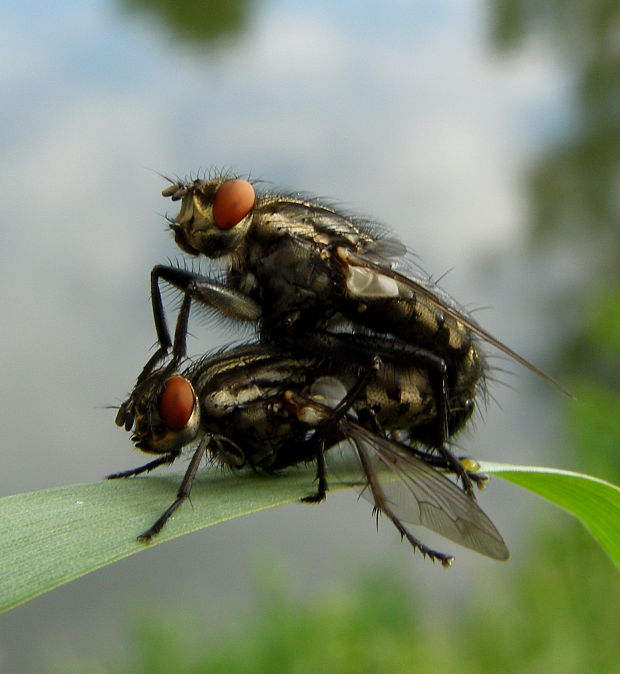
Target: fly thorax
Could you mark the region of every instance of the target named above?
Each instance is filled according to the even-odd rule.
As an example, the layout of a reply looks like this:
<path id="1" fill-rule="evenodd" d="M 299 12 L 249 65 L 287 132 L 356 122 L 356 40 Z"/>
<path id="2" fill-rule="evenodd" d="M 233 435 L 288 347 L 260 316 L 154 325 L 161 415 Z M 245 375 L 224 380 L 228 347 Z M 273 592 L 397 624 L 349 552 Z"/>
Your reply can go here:
<path id="1" fill-rule="evenodd" d="M 241 447 L 228 438 L 214 436 L 210 448 L 210 453 L 216 463 L 225 465 L 238 470 L 244 468 L 247 464 L 246 458 Z"/>
<path id="2" fill-rule="evenodd" d="M 250 297 L 255 298 L 260 297 L 260 291 L 259 282 L 255 274 L 245 269 L 243 265 L 239 264 L 238 266 L 232 268 L 234 273 L 231 276 L 231 286 L 242 293 Z"/>
<path id="3" fill-rule="evenodd" d="M 269 470 L 283 449 L 295 443 L 297 436 L 292 426 L 297 421 L 287 415 L 274 412 L 273 399 L 238 408 L 233 415 L 227 428 L 226 435 L 236 441 L 243 450 L 247 463 L 254 467 Z"/>
<path id="4" fill-rule="evenodd" d="M 251 259 L 251 265 L 256 271 L 260 300 L 268 316 L 277 323 L 285 317 L 299 312 L 306 317 L 311 316 L 310 322 L 315 322 L 315 315 L 322 319 L 329 313 L 330 297 L 333 292 L 333 282 L 329 265 L 320 255 L 321 249 L 283 236 L 270 246 L 262 251 L 260 256 L 254 255 Z"/>
<path id="5" fill-rule="evenodd" d="M 209 418 L 220 418 L 230 414 L 239 407 L 255 402 L 265 395 L 265 391 L 260 387 L 254 384 L 240 386 L 233 390 L 225 388 L 212 390 L 201 394 L 201 399 L 205 414 Z"/>

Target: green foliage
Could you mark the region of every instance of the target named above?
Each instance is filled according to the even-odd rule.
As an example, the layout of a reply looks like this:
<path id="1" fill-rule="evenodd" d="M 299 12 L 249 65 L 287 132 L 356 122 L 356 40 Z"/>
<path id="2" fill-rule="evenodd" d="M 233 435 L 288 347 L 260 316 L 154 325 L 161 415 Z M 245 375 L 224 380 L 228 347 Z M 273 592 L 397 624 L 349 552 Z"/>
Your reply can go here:
<path id="1" fill-rule="evenodd" d="M 211 674 L 307 673 L 362 674 L 393 672 L 442 671 L 476 674 L 494 671 L 519 674 L 540 671 L 567 674 L 615 672 L 620 655 L 620 643 L 617 639 L 617 607 L 620 601 L 620 583 L 613 567 L 589 542 L 581 529 L 567 519 L 565 526 L 541 531 L 534 542 L 529 564 L 511 576 L 502 565 L 502 573 L 470 589 L 470 598 L 459 610 L 451 613 L 424 612 L 421 599 L 391 567 L 379 568 L 351 584 L 302 601 L 283 583 L 281 569 L 271 564 L 269 574 L 262 574 L 255 618 L 227 625 L 223 636 L 206 635 L 200 616 L 191 612 L 141 616 L 131 629 L 132 660 L 122 665 L 106 656 L 107 665 L 82 664 L 70 670 L 64 662 L 61 672 L 131 672 L 135 674 Z"/>
<path id="2" fill-rule="evenodd" d="M 217 0 L 205 0 L 177 3 L 166 2 L 166 0 L 121 0 L 121 9 L 154 17 L 160 26 L 165 27 L 177 41 L 193 46 L 212 48 L 241 35 L 247 30 L 254 3 L 250 0 L 228 0 L 224 2 Z"/>
<path id="3" fill-rule="evenodd" d="M 596 478 L 568 471 L 528 466 L 514 466 L 502 464 L 481 464 L 481 469 L 485 472 L 495 473 L 513 483 L 528 489 L 566 510 L 577 517 L 598 541 L 614 562 L 620 568 L 620 488 Z"/>
<path id="4" fill-rule="evenodd" d="M 620 477 L 620 405 L 620 394 L 594 381 L 584 381 L 577 386 L 576 393 L 579 404 L 574 406 L 573 414 L 567 415 L 567 435 L 581 463 L 587 470 L 606 475 L 613 479 Z"/>

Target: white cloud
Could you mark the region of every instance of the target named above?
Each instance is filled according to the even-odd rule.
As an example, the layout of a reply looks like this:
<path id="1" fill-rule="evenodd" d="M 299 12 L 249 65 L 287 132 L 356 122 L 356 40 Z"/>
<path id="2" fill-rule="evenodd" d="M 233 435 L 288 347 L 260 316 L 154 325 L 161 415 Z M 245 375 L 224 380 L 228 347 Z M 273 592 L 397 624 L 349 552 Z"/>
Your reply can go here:
<path id="1" fill-rule="evenodd" d="M 34 94 L 50 75 L 63 78 L 46 107 L 22 116 L 19 109 L 9 110 L 12 151 L 0 158 L 5 198 L 1 279 L 6 296 L 19 299 L 14 320 L 5 332 L 15 363 L 53 360 L 68 369 L 76 343 L 84 353 L 110 353 L 106 340 L 132 340 L 111 365 L 116 371 L 136 369 L 135 352 L 153 340 L 147 300 L 149 266 L 177 254 L 160 214 L 175 207 L 159 198 L 160 180 L 145 167 L 184 174 L 214 165 L 230 165 L 292 187 L 315 190 L 379 217 L 417 251 L 435 274 L 455 265 L 462 279 L 480 252 L 506 246 L 517 238 L 524 210 L 518 180 L 525 153 L 519 146 L 521 120 L 514 111 L 538 105 L 553 107 L 545 83 L 556 72 L 542 49 L 504 62 L 488 57 L 473 24 L 433 24 L 434 33 L 408 41 L 403 32 L 367 34 L 306 8 L 302 13 L 266 14 L 239 50 L 208 61 L 193 60 L 186 52 L 156 52 L 156 43 L 115 44 L 116 54 L 138 54 L 123 70 L 100 71 L 107 42 L 93 40 L 95 52 L 85 61 L 82 79 L 70 77 L 51 59 L 44 64 L 45 43 L 28 52 L 26 42 L 14 36 L 12 62 L 29 64 L 22 74 L 25 89 Z M 89 377 L 111 377 L 106 361 L 94 359 Z M 49 393 L 36 404 L 46 405 Z M 44 338 L 46 350 L 36 349 Z"/>

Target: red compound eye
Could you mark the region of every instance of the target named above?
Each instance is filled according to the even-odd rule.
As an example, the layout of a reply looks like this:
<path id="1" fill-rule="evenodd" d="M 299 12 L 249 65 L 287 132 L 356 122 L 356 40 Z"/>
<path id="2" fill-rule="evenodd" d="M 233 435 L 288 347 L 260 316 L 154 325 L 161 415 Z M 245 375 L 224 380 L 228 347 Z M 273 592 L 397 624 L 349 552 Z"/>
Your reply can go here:
<path id="1" fill-rule="evenodd" d="M 232 228 L 236 225 L 248 214 L 255 204 L 256 194 L 252 185 L 247 181 L 240 179 L 233 179 L 222 183 L 216 192 L 213 204 L 213 215 L 216 226 L 220 229 L 228 229 Z"/>
<path id="2" fill-rule="evenodd" d="M 185 427 L 191 416 L 194 406 L 194 395 L 193 390 L 189 382 L 186 378 L 177 375 L 172 377 L 167 380 L 162 389 L 158 406 L 160 417 L 168 428 L 172 430 L 180 430 Z"/>

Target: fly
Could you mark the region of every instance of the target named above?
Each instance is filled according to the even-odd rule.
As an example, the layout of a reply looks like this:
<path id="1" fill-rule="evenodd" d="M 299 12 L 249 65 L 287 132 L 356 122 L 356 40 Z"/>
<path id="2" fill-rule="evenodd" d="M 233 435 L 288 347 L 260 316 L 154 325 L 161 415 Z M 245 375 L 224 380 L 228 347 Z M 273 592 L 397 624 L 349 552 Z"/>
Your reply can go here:
<path id="1" fill-rule="evenodd" d="M 327 486 L 324 452 L 345 439 L 355 448 L 365 491 L 378 512 L 384 513 L 413 547 L 448 567 L 453 557 L 425 546 L 404 526 L 403 521 L 427 527 L 460 544 L 495 559 L 506 559 L 509 554 L 501 535 L 477 503 L 442 473 L 452 469 L 442 458 L 418 447 L 416 435 L 437 414 L 429 378 L 423 369 L 375 363 L 374 368 L 360 370 L 347 363 L 339 364 L 266 345 L 255 344 L 204 357 L 189 366 L 184 372 L 157 371 L 147 377 L 136 387 L 131 415 L 132 440 L 140 450 L 160 456 L 146 465 L 109 476 L 114 479 L 138 475 L 175 461 L 187 444 L 198 443 L 175 499 L 156 522 L 140 536 L 140 540 L 150 541 L 189 495 L 199 465 L 205 454 L 215 462 L 239 469 L 248 466 L 270 473 L 314 459 L 317 465 L 318 490 L 303 500 L 313 502 L 324 499 Z M 386 390 L 388 381 L 406 381 L 407 411 Z M 410 445 L 395 441 L 400 429 L 409 435 Z M 118 423 L 127 427 L 127 410 L 119 412 Z"/>
<path id="2" fill-rule="evenodd" d="M 476 357 L 474 339 L 479 338 L 505 353 L 544 379 L 559 387 L 549 376 L 493 336 L 467 315 L 429 279 L 400 273 L 394 268 L 408 250 L 370 220 L 349 216 L 316 199 L 280 193 L 257 192 L 255 186 L 245 179 L 222 175 L 212 179 L 173 183 L 162 195 L 182 202 L 177 216 L 169 222 L 176 242 L 183 251 L 191 255 L 204 255 L 210 259 L 227 258 L 230 266 L 224 283 L 170 267 L 158 266 L 153 269 L 155 280 L 162 279 L 187 292 L 199 301 L 238 319 L 258 322 L 262 334 L 280 341 L 296 334 L 302 338 L 309 332 L 331 329 L 344 320 L 382 334 L 389 334 L 441 356 L 451 370 L 465 367 L 466 377 L 481 373 L 480 359 Z"/>

